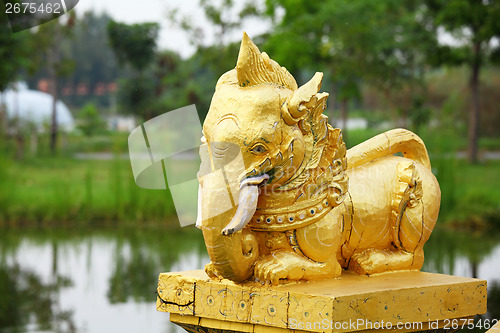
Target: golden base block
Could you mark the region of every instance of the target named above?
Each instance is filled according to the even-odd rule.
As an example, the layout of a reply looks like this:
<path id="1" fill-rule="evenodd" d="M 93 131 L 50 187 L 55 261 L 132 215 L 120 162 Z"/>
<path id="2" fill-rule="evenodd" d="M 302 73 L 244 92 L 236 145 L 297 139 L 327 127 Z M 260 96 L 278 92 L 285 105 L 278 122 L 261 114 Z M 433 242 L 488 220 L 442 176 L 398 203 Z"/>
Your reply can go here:
<path id="1" fill-rule="evenodd" d="M 457 325 L 466 327 L 468 322 L 474 315 L 486 313 L 486 281 L 482 280 L 416 271 L 404 271 L 365 276 L 345 272 L 337 279 L 283 284 L 276 286 L 263 285 L 256 282 L 237 284 L 229 280 L 210 280 L 203 270 L 181 272 L 161 273 L 159 277 L 158 289 L 157 310 L 170 313 L 170 320 L 191 332 L 341 332 L 395 330 L 406 332 L 448 328 L 453 329 Z"/>

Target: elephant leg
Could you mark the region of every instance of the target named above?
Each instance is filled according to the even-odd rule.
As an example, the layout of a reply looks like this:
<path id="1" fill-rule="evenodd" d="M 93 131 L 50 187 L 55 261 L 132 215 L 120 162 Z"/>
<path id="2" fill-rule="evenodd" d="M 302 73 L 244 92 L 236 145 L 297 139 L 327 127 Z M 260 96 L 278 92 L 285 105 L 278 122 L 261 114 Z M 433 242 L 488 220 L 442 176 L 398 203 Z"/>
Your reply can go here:
<path id="1" fill-rule="evenodd" d="M 413 161 L 408 160 L 404 160 L 397 164 L 397 179 L 394 189 L 394 196 L 392 200 L 391 228 L 392 232 L 391 239 L 391 244 L 390 248 L 380 249 L 369 248 L 352 255 L 349 265 L 349 269 L 355 271 L 360 274 L 371 274 L 397 270 L 420 269 L 423 263 L 423 245 L 428 237 L 426 230 L 428 223 L 424 214 L 424 204 L 422 186 L 421 172 L 428 172 L 420 169 Z"/>
<path id="2" fill-rule="evenodd" d="M 412 193 L 404 209 L 400 214 L 398 234 L 399 244 L 399 248 L 414 254 L 414 257 L 409 269 L 421 269 L 424 261 L 424 253 L 423 249 L 424 245 L 429 238 L 431 234 L 438 217 L 441 193 L 437 181 L 430 171 L 422 166 L 417 164 L 414 176 L 416 186 Z"/>
<path id="3" fill-rule="evenodd" d="M 414 253 L 408 252 L 401 249 L 388 250 L 374 249 L 371 248 L 354 254 L 349 263 L 349 269 L 359 274 L 367 274 L 367 275 L 389 271 L 409 269 L 414 260 Z"/>
<path id="4" fill-rule="evenodd" d="M 411 168 L 407 168 L 402 172 L 408 175 L 402 178 L 409 179 L 409 171 L 411 171 L 411 178 L 401 200 L 397 221 L 394 237 L 394 243 L 400 249 L 408 252 L 413 253 L 413 259 L 407 269 L 421 269 L 424 261 L 424 253 L 423 248 L 425 243 L 430 236 L 438 217 L 440 200 L 440 190 L 436 179 L 428 169 L 417 163 L 414 163 Z M 402 169 L 400 164 L 397 169 Z"/>
<path id="5" fill-rule="evenodd" d="M 307 280 L 313 280 L 330 277 L 336 277 L 340 275 L 342 269 L 339 263 L 335 260 L 331 260 L 324 262 L 315 262 L 302 255 L 292 251 L 282 250 L 273 252 L 255 264 L 254 275 L 260 282 L 268 282 L 274 285 L 278 284 L 280 279 L 286 279 L 290 281 Z"/>
<path id="6" fill-rule="evenodd" d="M 286 234 L 287 244 L 278 248 L 271 249 L 271 253 L 256 263 L 254 274 L 260 281 L 269 281 L 274 284 L 278 283 L 279 279 L 298 280 L 309 280 L 325 278 L 332 278 L 340 276 L 342 269 L 338 261 L 337 255 L 341 245 L 341 231 L 342 225 L 339 213 L 333 211 L 317 222 L 303 228 L 287 231 Z"/>

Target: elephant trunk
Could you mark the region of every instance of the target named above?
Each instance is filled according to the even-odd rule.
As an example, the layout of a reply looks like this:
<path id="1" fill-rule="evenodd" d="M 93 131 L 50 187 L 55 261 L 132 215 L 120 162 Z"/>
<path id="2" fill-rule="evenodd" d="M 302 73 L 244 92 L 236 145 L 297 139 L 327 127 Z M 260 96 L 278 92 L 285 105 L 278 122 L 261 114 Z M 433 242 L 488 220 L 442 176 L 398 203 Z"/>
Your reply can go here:
<path id="1" fill-rule="evenodd" d="M 214 212 L 215 207 L 220 207 L 222 197 L 227 196 L 227 187 L 209 180 L 204 180 L 199 192 L 199 202 L 197 227 L 202 230 L 207 250 L 217 275 L 238 282 L 248 279 L 253 273 L 253 266 L 259 256 L 259 248 L 257 239 L 252 231 L 243 228 L 251 219 L 256 209 L 260 185 L 268 180 L 269 175 L 262 175 L 257 177 L 248 178 L 241 182 L 238 200 L 238 205 L 231 208 L 219 214 Z"/>

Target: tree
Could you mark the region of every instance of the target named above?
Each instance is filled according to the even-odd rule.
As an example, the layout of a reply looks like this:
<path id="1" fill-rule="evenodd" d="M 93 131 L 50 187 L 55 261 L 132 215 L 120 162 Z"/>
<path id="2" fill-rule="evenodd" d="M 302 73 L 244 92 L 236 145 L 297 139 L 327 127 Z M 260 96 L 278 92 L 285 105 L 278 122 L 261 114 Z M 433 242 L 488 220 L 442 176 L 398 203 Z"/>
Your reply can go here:
<path id="1" fill-rule="evenodd" d="M 391 0 L 383 1 L 361 0 L 356 1 L 342 0 L 323 2 L 316 2 L 304 0 L 267 0 L 266 14 L 274 19 L 274 31 L 265 46 L 277 61 L 294 71 L 298 71 L 302 68 L 316 70 L 323 67 L 327 76 L 337 85 L 336 96 L 342 103 L 342 117 L 345 121 L 347 117 L 347 101 L 360 96 L 360 82 L 370 82 L 389 96 L 404 85 L 420 83 L 422 78 L 424 62 L 419 49 L 420 45 L 426 45 L 432 36 L 418 25 L 416 11 L 418 7 L 413 0 Z"/>
<path id="2" fill-rule="evenodd" d="M 466 64 L 470 70 L 469 86 L 471 97 L 471 103 L 469 111 L 468 138 L 468 158 L 471 163 L 476 163 L 478 159 L 478 145 L 480 112 L 480 98 L 479 93 L 481 68 L 489 60 L 497 60 L 500 53 L 500 47 L 498 42 L 500 37 L 500 2 L 492 0 L 424 0 L 425 8 L 424 17 L 427 18 L 425 24 L 433 30 L 436 36 L 441 28 L 453 36 L 458 45 L 454 46 L 436 44 L 429 52 L 430 63 L 437 65 L 459 65 Z M 496 38 L 496 43 L 491 42 Z"/>
<path id="3" fill-rule="evenodd" d="M 100 116 L 95 105 L 91 103 L 87 103 L 86 105 L 82 107 L 78 115 L 79 124 L 78 127 L 82 132 L 86 136 L 90 137 L 99 132 L 105 130 L 105 123 Z"/>
<path id="4" fill-rule="evenodd" d="M 0 65 L 0 93 L 7 89 L 8 85 L 18 79 L 21 69 L 28 67 L 29 61 L 28 57 L 29 53 L 26 46 L 26 38 L 28 34 L 26 32 L 16 33 L 12 33 L 9 23 L 8 17 L 5 13 L 4 3 L 0 1 Z"/>
<path id="5" fill-rule="evenodd" d="M 192 15 L 184 16 L 180 14 L 179 9 L 175 8 L 171 10 L 168 17 L 171 22 L 183 30 L 188 34 L 191 44 L 197 48 L 197 55 L 206 66 L 213 70 L 217 78 L 225 72 L 234 66 L 237 56 L 238 45 L 229 40 L 229 36 L 236 30 L 241 28 L 246 19 L 260 15 L 255 2 L 248 0 L 243 1 L 227 0 L 209 1 L 211 0 L 199 0 L 199 6 L 202 10 L 210 26 L 204 25 L 198 25 L 192 21 Z M 206 38 L 209 30 L 212 30 L 213 41 L 210 44 L 205 42 L 211 38 Z"/>
<path id="6" fill-rule="evenodd" d="M 220 62 L 214 59 L 217 55 L 218 48 L 215 47 L 201 48 L 191 57 L 185 60 L 181 59 L 178 55 L 171 51 L 160 52 L 154 73 L 156 74 L 155 80 L 159 82 L 155 102 L 153 106 L 155 115 L 163 113 L 169 110 L 173 110 L 187 105 L 196 104 L 200 119 L 204 119 L 208 110 L 213 92 L 214 87 L 220 75 L 219 70 L 226 72 L 227 68 L 219 67 Z M 234 59 L 226 61 L 226 66 L 234 65 Z M 234 56 L 239 50 L 231 44 L 227 47 L 234 49 Z"/>
<path id="7" fill-rule="evenodd" d="M 11 84 L 27 74 L 32 74 L 41 68 L 44 61 L 43 56 L 45 55 L 47 59 L 52 55 L 59 54 L 59 43 L 55 42 L 53 46 L 55 33 L 54 26 L 60 25 L 57 19 L 39 28 L 37 32 L 33 33 L 28 31 L 24 31 L 13 33 L 10 28 L 8 18 L 5 12 L 4 3 L 0 1 L 0 7 L 2 11 L 0 14 L 0 95 Z M 53 61 L 47 66 L 48 70 L 52 74 L 51 78 L 52 86 L 57 88 L 57 79 L 66 72 L 71 71 L 71 64 L 58 57 L 58 61 Z M 12 132 L 17 143 L 16 156 L 23 156 L 24 136 L 20 127 L 19 119 L 15 119 L 11 122 Z M 57 92 L 50 90 L 53 94 L 54 98 L 52 120 L 52 134 L 51 146 L 54 150 L 57 134 L 56 111 L 55 107 L 57 99 Z M 0 127 L 2 121 L 1 108 L 0 104 Z M 71 22 L 71 16 L 68 22 Z"/>
<path id="8" fill-rule="evenodd" d="M 151 108 L 156 82 L 151 80 L 151 76 L 147 76 L 147 70 L 156 62 L 156 42 L 159 30 L 159 24 L 155 23 L 145 23 L 128 25 L 123 23 L 119 23 L 111 20 L 108 24 L 107 29 L 110 43 L 117 59 L 121 66 L 129 65 L 134 70 L 134 78 L 123 81 L 119 93 L 122 106 L 129 111 L 136 113 L 144 113 L 147 120 L 153 117 Z"/>
<path id="9" fill-rule="evenodd" d="M 186 32 L 191 43 L 196 49 L 196 53 L 180 65 L 164 82 L 169 84 L 173 81 L 178 82 L 177 87 L 173 89 L 169 87 L 165 88 L 165 93 L 162 97 L 162 103 L 166 103 L 180 107 L 189 104 L 196 104 L 200 119 L 204 119 L 208 111 L 214 87 L 220 76 L 235 66 L 239 47 L 239 40 L 234 42 L 230 40 L 232 33 L 240 29 L 245 21 L 249 18 L 260 15 L 255 2 L 250 0 L 239 1 L 231 0 L 199 0 L 198 4 L 209 24 L 202 25 L 192 21 L 192 15 L 183 15 L 178 8 L 174 8 L 169 11 L 168 19 L 176 26 Z"/>
<path id="10" fill-rule="evenodd" d="M 9 23 L 8 17 L 5 12 L 4 3 L 0 1 L 0 91 L 0 135 L 14 132 L 17 145 L 16 156 L 22 156 L 23 144 L 23 138 L 19 127 L 19 123 L 18 119 L 14 119 L 14 121 L 10 121 L 4 108 L 3 92 L 8 88 L 10 84 L 15 82 L 18 78 L 22 69 L 28 67 L 29 55 L 26 45 L 26 32 L 16 33 L 12 33 Z M 13 131 L 9 131 L 9 127 L 13 127 Z"/>
<path id="11" fill-rule="evenodd" d="M 87 102 L 92 102 L 99 106 L 106 107 L 112 104 L 111 93 L 108 88 L 120 78 L 131 76 L 131 70 L 127 68 L 120 68 L 109 42 L 107 31 L 107 26 L 111 18 L 105 13 L 97 13 L 90 11 L 76 17 L 71 32 L 71 36 L 63 36 L 61 43 L 61 50 L 67 58 L 72 60 L 74 67 L 70 75 L 61 78 L 60 85 L 65 91 L 65 102 L 76 108 L 83 107 Z M 26 78 L 30 87 L 36 87 L 39 80 L 47 78 L 48 74 L 46 68 Z M 86 87 L 88 93 L 83 95 L 77 93 L 77 89 L 80 85 Z"/>
<path id="12" fill-rule="evenodd" d="M 111 19 L 106 13 L 98 14 L 91 12 L 87 12 L 81 18 L 76 19 L 73 31 L 73 38 L 66 40 L 65 46 L 68 50 L 71 57 L 75 62 L 75 68 L 73 73 L 64 83 L 68 86 L 75 88 L 80 84 L 85 84 L 89 89 L 93 93 L 99 85 L 115 83 L 118 78 L 127 75 L 126 71 L 121 71 L 115 58 L 108 39 L 107 28 L 108 23 Z M 73 105 L 81 106 L 88 102 L 89 98 L 85 96 L 77 96 L 73 95 L 71 101 Z M 105 105 L 109 103 L 109 99 L 99 99 L 101 105 Z"/>
<path id="13" fill-rule="evenodd" d="M 159 23 L 145 23 L 128 25 L 111 20 L 108 24 L 107 30 L 111 45 L 119 62 L 123 66 L 128 63 L 139 75 L 154 61 L 156 48 L 156 42 L 159 30 Z"/>
<path id="14" fill-rule="evenodd" d="M 191 44 L 198 48 L 205 48 L 211 46 L 219 46 L 229 44 L 228 37 L 232 31 L 241 27 L 245 19 L 252 17 L 261 15 L 254 1 L 246 0 L 237 2 L 234 0 L 198 0 L 198 5 L 203 12 L 205 17 L 210 23 L 210 27 L 198 25 L 192 21 L 192 16 L 181 15 L 179 8 L 170 8 L 168 18 L 173 24 L 181 29 L 188 34 Z M 207 30 L 213 30 L 213 40 L 211 44 L 206 43 Z"/>
<path id="15" fill-rule="evenodd" d="M 34 49 L 43 51 L 34 56 L 34 62 L 39 62 L 45 64 L 46 71 L 50 84 L 49 91 L 53 98 L 51 121 L 50 149 L 51 153 L 55 153 L 57 148 L 58 131 L 57 114 L 57 102 L 59 98 L 59 85 L 61 78 L 69 76 L 74 69 L 75 63 L 68 55 L 66 50 L 62 48 L 64 39 L 71 38 L 71 31 L 76 16 L 73 11 L 67 14 L 65 23 L 59 17 L 40 26 L 33 39 Z M 41 55 L 42 57 L 37 59 Z"/>

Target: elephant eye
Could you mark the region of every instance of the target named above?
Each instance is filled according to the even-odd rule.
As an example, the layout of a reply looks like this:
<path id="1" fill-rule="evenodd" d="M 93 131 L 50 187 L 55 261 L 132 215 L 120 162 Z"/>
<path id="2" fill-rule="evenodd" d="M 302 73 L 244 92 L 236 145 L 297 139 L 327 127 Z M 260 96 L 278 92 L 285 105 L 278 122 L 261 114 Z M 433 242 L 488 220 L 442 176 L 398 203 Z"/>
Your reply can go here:
<path id="1" fill-rule="evenodd" d="M 266 152 L 266 149 L 263 145 L 259 144 L 255 146 L 254 146 L 251 151 L 256 154 L 262 154 Z"/>

